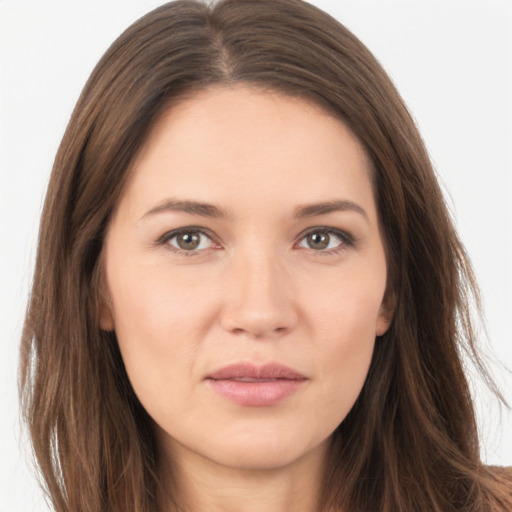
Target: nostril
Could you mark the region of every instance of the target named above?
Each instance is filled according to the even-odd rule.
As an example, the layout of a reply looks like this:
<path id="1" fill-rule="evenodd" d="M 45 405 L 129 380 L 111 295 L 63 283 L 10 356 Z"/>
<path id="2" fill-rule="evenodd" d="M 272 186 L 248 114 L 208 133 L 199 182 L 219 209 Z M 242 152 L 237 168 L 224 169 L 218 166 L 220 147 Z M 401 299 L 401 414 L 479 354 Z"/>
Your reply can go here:
<path id="1" fill-rule="evenodd" d="M 276 334 L 280 335 L 284 334 L 288 331 L 288 327 L 279 327 L 271 329 L 259 328 L 256 327 L 252 328 L 243 328 L 237 327 L 230 330 L 233 335 L 242 335 L 244 334 L 256 339 L 260 339 L 269 336 L 276 335 Z"/>
<path id="2" fill-rule="evenodd" d="M 223 301 L 219 316 L 223 330 L 237 336 L 244 335 L 256 339 L 281 337 L 293 330 L 298 318 L 298 312 L 295 304 L 284 286 L 277 286 L 270 273 L 266 272 L 263 277 L 256 280 L 252 277 L 249 282 L 238 280 L 234 281 L 233 290 Z"/>

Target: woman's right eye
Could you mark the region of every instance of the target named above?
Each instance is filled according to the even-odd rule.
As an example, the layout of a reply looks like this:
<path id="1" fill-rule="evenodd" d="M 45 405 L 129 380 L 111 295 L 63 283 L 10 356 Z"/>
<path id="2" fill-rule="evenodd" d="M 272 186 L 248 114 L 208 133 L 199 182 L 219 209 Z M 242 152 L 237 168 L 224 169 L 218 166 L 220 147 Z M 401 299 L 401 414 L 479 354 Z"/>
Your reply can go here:
<path id="1" fill-rule="evenodd" d="M 210 236 L 198 229 L 184 229 L 168 233 L 160 238 L 160 243 L 168 245 L 173 250 L 184 253 L 189 253 L 186 255 L 190 255 L 213 247 L 214 243 Z"/>

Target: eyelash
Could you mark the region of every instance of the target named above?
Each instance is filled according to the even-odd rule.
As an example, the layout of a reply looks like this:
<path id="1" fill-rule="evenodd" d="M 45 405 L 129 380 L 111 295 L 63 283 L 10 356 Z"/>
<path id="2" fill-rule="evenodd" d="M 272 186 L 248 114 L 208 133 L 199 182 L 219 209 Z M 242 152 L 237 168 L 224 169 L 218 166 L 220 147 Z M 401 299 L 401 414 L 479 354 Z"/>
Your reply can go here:
<path id="1" fill-rule="evenodd" d="M 183 255 L 187 257 L 199 255 L 200 251 L 194 250 L 187 251 L 187 250 L 180 249 L 171 245 L 170 242 L 172 239 L 177 237 L 182 234 L 193 233 L 205 236 L 213 242 L 215 242 L 215 237 L 208 231 L 203 228 L 192 226 L 186 227 L 171 231 L 166 233 L 160 237 L 157 241 L 157 245 L 165 246 L 169 250 L 180 255 Z"/>
<path id="2" fill-rule="evenodd" d="M 299 243 L 308 236 L 315 233 L 327 234 L 339 238 L 341 242 L 339 245 L 331 249 L 325 250 L 316 250 L 309 248 L 315 256 L 323 256 L 336 255 L 350 248 L 355 246 L 356 241 L 353 236 L 345 231 L 328 227 L 318 226 L 320 227 L 311 228 L 304 232 L 299 237 Z"/>
<path id="3" fill-rule="evenodd" d="M 356 242 L 355 238 L 345 231 L 328 227 L 318 226 L 320 227 L 311 228 L 300 234 L 297 241 L 301 242 L 308 236 L 315 233 L 319 233 L 333 235 L 342 241 L 337 247 L 326 250 L 316 250 L 309 248 L 315 256 L 321 256 L 336 255 L 349 248 L 355 246 Z M 157 245 L 163 246 L 165 245 L 168 250 L 187 257 L 195 256 L 206 249 L 196 250 L 186 250 L 180 249 L 170 244 L 170 241 L 182 234 L 192 233 L 205 236 L 215 243 L 215 237 L 209 231 L 199 227 L 190 226 L 168 232 L 161 236 L 157 241 Z"/>

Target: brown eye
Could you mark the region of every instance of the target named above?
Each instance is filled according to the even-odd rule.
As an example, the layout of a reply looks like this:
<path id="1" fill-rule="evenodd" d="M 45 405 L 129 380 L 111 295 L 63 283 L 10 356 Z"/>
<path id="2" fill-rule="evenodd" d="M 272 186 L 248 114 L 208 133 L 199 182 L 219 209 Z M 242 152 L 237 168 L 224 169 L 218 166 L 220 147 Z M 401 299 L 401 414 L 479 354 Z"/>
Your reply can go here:
<path id="1" fill-rule="evenodd" d="M 193 230 L 189 230 L 187 231 L 181 231 L 166 237 L 166 242 L 175 249 L 179 251 L 188 252 L 198 251 L 209 248 L 212 244 L 211 238 L 201 231 Z"/>
<path id="2" fill-rule="evenodd" d="M 319 252 L 323 252 L 329 254 L 353 245 L 353 239 L 349 234 L 339 230 L 324 228 L 318 228 L 305 234 L 300 241 L 299 247 L 308 249 Z"/>
<path id="3" fill-rule="evenodd" d="M 326 232 L 315 232 L 307 235 L 306 239 L 308 244 L 309 248 L 317 250 L 322 250 L 326 249 L 329 245 L 330 239 L 330 234 Z"/>
<path id="4" fill-rule="evenodd" d="M 192 250 L 197 249 L 200 243 L 200 235 L 196 233 L 182 233 L 176 237 L 176 241 L 179 248 L 185 250 Z"/>

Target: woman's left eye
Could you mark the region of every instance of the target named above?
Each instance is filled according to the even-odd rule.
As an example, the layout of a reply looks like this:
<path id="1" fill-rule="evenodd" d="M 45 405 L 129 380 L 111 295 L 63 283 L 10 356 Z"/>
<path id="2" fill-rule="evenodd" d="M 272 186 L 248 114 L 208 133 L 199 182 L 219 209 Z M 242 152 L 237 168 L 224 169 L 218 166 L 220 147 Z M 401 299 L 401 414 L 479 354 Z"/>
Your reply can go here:
<path id="1" fill-rule="evenodd" d="M 191 229 L 168 233 L 163 238 L 162 236 L 161 243 L 169 245 L 174 250 L 179 251 L 177 252 L 191 253 L 211 248 L 214 244 L 213 240 L 205 233 L 199 230 Z"/>
<path id="2" fill-rule="evenodd" d="M 303 236 L 298 245 L 302 248 L 311 249 L 320 252 L 329 252 L 327 253 L 335 252 L 349 245 L 352 245 L 352 240 L 350 236 L 342 232 L 335 231 L 331 229 L 317 229 L 307 233 L 307 234 Z"/>

